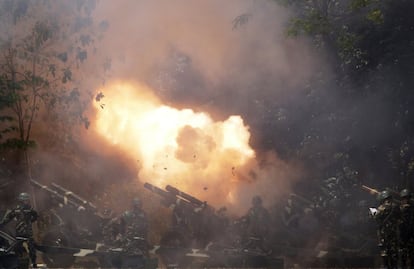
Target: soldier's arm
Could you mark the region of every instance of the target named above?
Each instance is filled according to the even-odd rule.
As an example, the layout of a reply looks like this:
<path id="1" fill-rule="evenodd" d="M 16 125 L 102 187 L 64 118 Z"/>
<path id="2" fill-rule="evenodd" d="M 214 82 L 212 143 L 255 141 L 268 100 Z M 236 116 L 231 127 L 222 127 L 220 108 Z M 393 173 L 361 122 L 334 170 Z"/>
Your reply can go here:
<path id="1" fill-rule="evenodd" d="M 143 213 L 142 222 L 143 227 L 146 229 L 148 229 L 149 225 L 148 219 L 145 213 Z"/>
<path id="2" fill-rule="evenodd" d="M 119 231 L 121 234 L 125 234 L 126 230 L 126 225 L 125 212 L 124 214 L 120 216 L 118 221 L 119 223 Z"/>
<path id="3" fill-rule="evenodd" d="M 31 222 L 35 222 L 38 218 L 38 213 L 34 210 L 32 210 L 31 213 Z"/>
<path id="4" fill-rule="evenodd" d="M 0 225 L 5 225 L 10 222 L 10 221 L 14 219 L 15 215 L 15 211 L 13 210 L 8 210 L 5 214 L 0 222 Z"/>

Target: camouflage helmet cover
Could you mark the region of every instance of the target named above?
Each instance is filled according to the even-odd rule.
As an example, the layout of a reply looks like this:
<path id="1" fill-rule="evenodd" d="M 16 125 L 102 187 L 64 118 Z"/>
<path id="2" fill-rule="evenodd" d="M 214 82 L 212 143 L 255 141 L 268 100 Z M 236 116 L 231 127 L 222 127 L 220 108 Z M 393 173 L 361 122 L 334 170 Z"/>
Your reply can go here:
<path id="1" fill-rule="evenodd" d="M 17 198 L 18 201 L 25 202 L 30 200 L 30 195 L 28 193 L 24 192 L 23 192 L 19 194 Z"/>
<path id="2" fill-rule="evenodd" d="M 382 191 L 379 195 L 379 197 L 378 197 L 381 202 L 392 197 L 390 192 L 387 190 Z"/>
<path id="3" fill-rule="evenodd" d="M 141 199 L 137 198 L 134 198 L 132 201 L 132 205 L 135 207 L 141 207 L 142 205 Z"/>
<path id="4" fill-rule="evenodd" d="M 257 195 L 253 197 L 252 200 L 252 204 L 258 206 L 256 205 L 261 205 L 262 203 L 262 198 L 258 195 Z"/>
<path id="5" fill-rule="evenodd" d="M 403 198 L 409 198 L 411 195 L 409 190 L 407 189 L 403 189 L 400 193 L 400 197 Z"/>

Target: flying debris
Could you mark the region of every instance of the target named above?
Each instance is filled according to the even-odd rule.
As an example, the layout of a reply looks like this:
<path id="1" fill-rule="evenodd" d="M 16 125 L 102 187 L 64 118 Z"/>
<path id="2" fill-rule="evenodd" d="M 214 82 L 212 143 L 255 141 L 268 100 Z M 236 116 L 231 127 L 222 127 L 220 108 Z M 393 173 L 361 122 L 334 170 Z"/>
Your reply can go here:
<path id="1" fill-rule="evenodd" d="M 105 95 L 101 92 L 100 92 L 96 95 L 95 100 L 96 102 L 100 102 L 100 101 L 104 96 Z"/>
<path id="2" fill-rule="evenodd" d="M 233 27 L 232 29 L 234 30 L 238 28 L 247 24 L 252 15 L 253 14 L 247 13 L 245 13 L 238 16 L 234 19 L 233 18 L 232 24 L 233 22 Z"/>

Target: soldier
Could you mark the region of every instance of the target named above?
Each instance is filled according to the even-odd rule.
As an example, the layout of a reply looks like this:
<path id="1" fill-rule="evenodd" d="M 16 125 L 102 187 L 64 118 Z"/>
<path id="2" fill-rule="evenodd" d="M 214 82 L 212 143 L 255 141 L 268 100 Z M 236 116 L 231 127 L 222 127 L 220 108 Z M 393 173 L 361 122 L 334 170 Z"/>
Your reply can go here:
<path id="1" fill-rule="evenodd" d="M 252 207 L 248 211 L 247 215 L 244 218 L 246 222 L 247 234 L 247 242 L 244 247 L 247 248 L 256 248 L 262 251 L 268 252 L 264 245 L 265 238 L 268 236 L 270 223 L 270 215 L 266 208 L 263 207 L 262 202 L 262 198 L 259 196 L 254 196 L 252 199 Z"/>
<path id="2" fill-rule="evenodd" d="M 401 202 L 400 207 L 401 215 L 401 219 L 399 227 L 400 229 L 400 244 L 401 264 L 401 268 L 407 268 L 407 261 L 409 260 L 410 264 L 410 268 L 414 268 L 414 208 L 413 204 L 411 200 L 411 195 L 408 189 L 403 189 L 400 194 Z"/>
<path id="3" fill-rule="evenodd" d="M 20 193 L 17 198 L 18 204 L 14 209 L 7 211 L 0 223 L 0 226 L 4 225 L 8 223 L 13 220 L 17 221 L 16 222 L 15 229 L 15 234 L 16 238 L 23 238 L 27 245 L 30 258 L 33 268 L 37 268 L 36 257 L 36 251 L 34 245 L 32 223 L 37 220 L 38 215 L 36 211 L 31 207 L 30 202 L 30 197 L 28 193 Z M 22 256 L 24 252 L 23 244 L 18 247 L 17 251 L 19 256 Z"/>
<path id="4" fill-rule="evenodd" d="M 218 209 L 214 214 L 216 215 L 210 219 L 208 223 L 209 229 L 211 230 L 210 235 L 211 235 L 209 239 L 212 241 L 215 241 L 224 242 L 229 239 L 230 233 L 230 221 L 228 216 L 227 215 L 227 208 L 224 206 Z"/>
<path id="5" fill-rule="evenodd" d="M 374 219 L 376 220 L 378 226 L 377 235 L 378 233 L 380 253 L 383 260 L 384 266 L 388 269 L 392 269 L 397 268 L 398 258 L 398 224 L 400 216 L 400 212 L 399 207 L 395 204 L 391 195 L 388 190 L 383 190 L 379 195 L 380 204 L 376 211 L 374 215 Z"/>
<path id="6" fill-rule="evenodd" d="M 217 218 L 217 223 L 216 225 L 217 229 L 218 229 L 224 232 L 228 229 L 230 222 L 229 218 L 227 214 L 227 208 L 224 206 L 218 209 L 216 213 Z"/>
<path id="7" fill-rule="evenodd" d="M 107 222 L 103 225 L 102 229 L 103 241 L 104 245 L 100 246 L 102 249 L 106 249 L 109 247 L 120 247 L 120 219 L 122 219 L 118 217 L 114 217 L 112 213 L 109 209 L 105 209 L 103 213 L 104 218 L 106 218 Z"/>
<path id="8" fill-rule="evenodd" d="M 148 223 L 146 213 L 142 209 L 142 203 L 139 198 L 135 198 L 132 202 L 132 209 L 123 213 L 123 214 L 120 218 L 120 228 L 122 236 L 122 244 L 126 251 L 133 254 L 137 254 L 137 250 L 143 254 L 148 256 L 148 246 L 147 241 L 148 227 Z"/>

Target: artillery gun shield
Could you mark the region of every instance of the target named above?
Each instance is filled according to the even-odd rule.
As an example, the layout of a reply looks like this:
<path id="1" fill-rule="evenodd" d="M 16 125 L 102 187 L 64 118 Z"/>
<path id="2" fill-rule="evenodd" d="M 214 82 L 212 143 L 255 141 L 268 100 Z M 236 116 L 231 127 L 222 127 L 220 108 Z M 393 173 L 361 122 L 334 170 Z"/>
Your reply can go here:
<path id="1" fill-rule="evenodd" d="M 164 235 L 160 242 L 162 248 L 157 252 L 160 256 L 163 263 L 168 267 L 184 267 L 190 262 L 186 259 L 185 254 L 185 249 L 189 247 L 189 242 L 184 237 L 181 233 L 174 231 L 170 231 Z"/>
<path id="2" fill-rule="evenodd" d="M 42 245 L 49 246 L 62 247 L 66 247 L 70 246 L 70 238 L 62 231 L 57 229 L 49 231 L 43 236 L 42 241 Z M 51 253 L 43 252 L 43 258 L 46 264 L 51 267 L 68 267 L 72 266 L 75 261 L 75 257 L 69 254 Z"/>

